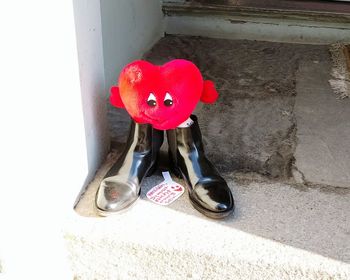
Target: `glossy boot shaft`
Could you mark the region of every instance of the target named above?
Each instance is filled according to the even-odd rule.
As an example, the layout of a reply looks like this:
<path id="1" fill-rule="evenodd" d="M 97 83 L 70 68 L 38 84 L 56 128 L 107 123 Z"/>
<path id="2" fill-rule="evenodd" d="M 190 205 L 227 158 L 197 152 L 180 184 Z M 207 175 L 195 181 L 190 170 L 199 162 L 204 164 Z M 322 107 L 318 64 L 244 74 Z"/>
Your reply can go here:
<path id="1" fill-rule="evenodd" d="M 205 155 L 203 146 L 201 133 L 199 127 L 196 116 L 190 116 L 194 122 L 190 127 L 173 129 L 167 131 L 168 142 L 169 146 L 169 155 L 174 167 L 174 171 L 186 181 L 189 192 L 189 196 L 192 204 L 197 210 L 208 217 L 217 219 L 226 217 L 234 211 L 234 201 L 230 190 L 225 181 Z"/>
<path id="2" fill-rule="evenodd" d="M 108 172 L 101 183 L 96 195 L 95 203 L 95 207 L 98 213 L 103 216 L 118 212 L 127 208 L 133 204 L 138 198 L 140 194 L 140 185 L 144 177 L 154 168 L 159 150 L 163 142 L 164 132 L 159 130 L 153 129 L 151 125 L 147 124 L 139 124 L 132 121 L 126 145 L 122 154 L 117 161 Z"/>

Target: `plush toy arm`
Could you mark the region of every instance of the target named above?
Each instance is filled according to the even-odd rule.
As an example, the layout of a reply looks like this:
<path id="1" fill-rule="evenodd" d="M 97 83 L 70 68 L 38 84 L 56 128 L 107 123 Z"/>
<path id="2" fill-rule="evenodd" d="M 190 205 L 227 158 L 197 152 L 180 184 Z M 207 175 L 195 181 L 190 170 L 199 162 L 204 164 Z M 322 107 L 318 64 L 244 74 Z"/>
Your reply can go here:
<path id="1" fill-rule="evenodd" d="M 123 108 L 125 107 L 121 99 L 119 91 L 119 87 L 117 86 L 112 86 L 110 92 L 111 90 L 110 100 L 111 104 L 116 107 Z"/>
<path id="2" fill-rule="evenodd" d="M 213 103 L 217 100 L 218 96 L 218 92 L 216 91 L 215 86 L 213 82 L 209 80 L 205 80 L 204 82 L 202 95 L 201 97 L 201 101 L 204 103 Z"/>

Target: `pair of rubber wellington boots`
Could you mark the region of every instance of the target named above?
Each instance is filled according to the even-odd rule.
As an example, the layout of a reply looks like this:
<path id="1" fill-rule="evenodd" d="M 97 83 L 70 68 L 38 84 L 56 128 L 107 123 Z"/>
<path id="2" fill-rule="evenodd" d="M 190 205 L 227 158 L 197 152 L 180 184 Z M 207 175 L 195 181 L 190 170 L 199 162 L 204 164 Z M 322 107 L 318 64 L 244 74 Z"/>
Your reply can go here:
<path id="1" fill-rule="evenodd" d="M 168 141 L 170 162 L 173 165 L 171 169 L 176 176 L 183 178 L 187 186 L 190 200 L 193 206 L 200 212 L 208 217 L 218 219 L 226 217 L 234 211 L 234 202 L 231 191 L 224 180 L 213 165 L 206 157 L 204 152 L 201 133 L 196 116 L 191 115 L 191 119 L 195 122 L 189 127 L 172 129 L 166 131 Z M 96 195 L 95 206 L 100 216 L 105 216 L 122 211 L 130 206 L 139 198 L 141 190 L 141 183 L 144 177 L 151 174 L 155 170 L 158 154 L 164 138 L 164 131 L 154 129 L 150 124 L 139 124 L 132 121 L 128 138 L 124 151 L 112 168 L 108 172 L 100 185 Z"/>

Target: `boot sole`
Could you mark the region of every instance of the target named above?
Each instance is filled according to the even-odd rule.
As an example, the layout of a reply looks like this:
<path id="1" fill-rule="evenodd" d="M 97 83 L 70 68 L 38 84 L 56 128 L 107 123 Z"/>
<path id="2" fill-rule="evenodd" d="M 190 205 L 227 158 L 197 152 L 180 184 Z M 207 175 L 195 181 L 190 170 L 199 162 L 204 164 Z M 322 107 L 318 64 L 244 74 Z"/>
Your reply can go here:
<path id="1" fill-rule="evenodd" d="M 195 201 L 192 200 L 190 196 L 189 195 L 189 199 L 193 207 L 202 214 L 210 218 L 215 219 L 221 219 L 225 218 L 234 213 L 234 207 L 231 209 L 227 211 L 223 212 L 214 212 L 204 208 L 203 207 L 198 205 Z"/>
<path id="2" fill-rule="evenodd" d="M 227 211 L 223 212 L 214 212 L 202 207 L 193 200 L 191 198 L 189 194 L 189 199 L 192 205 L 197 211 L 206 216 L 213 219 L 222 219 L 227 217 L 232 214 L 233 214 L 235 207 Z M 189 190 L 189 187 L 187 183 L 186 182 L 185 178 L 182 174 L 181 171 L 177 170 L 174 166 L 173 168 L 172 166 L 171 171 L 175 177 L 176 177 L 183 180 L 185 182 L 187 190 Z"/>
<path id="3" fill-rule="evenodd" d="M 124 208 L 120 210 L 116 211 L 106 211 L 101 209 L 96 206 L 96 203 L 94 203 L 94 209 L 98 216 L 103 217 L 115 216 L 121 214 L 122 214 L 130 210 L 136 203 L 140 198 L 140 193 L 139 193 L 137 198 L 134 201 Z"/>

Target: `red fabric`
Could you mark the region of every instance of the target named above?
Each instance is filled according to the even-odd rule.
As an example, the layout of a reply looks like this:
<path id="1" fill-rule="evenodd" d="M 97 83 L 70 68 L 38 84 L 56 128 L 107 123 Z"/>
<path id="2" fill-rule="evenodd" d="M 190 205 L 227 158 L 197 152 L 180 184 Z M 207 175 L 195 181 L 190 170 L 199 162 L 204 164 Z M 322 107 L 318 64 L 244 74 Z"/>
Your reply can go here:
<path id="1" fill-rule="evenodd" d="M 175 59 L 161 66 L 154 65 L 146 61 L 139 60 L 127 65 L 122 71 L 119 77 L 119 86 L 112 86 L 111 91 L 110 102 L 115 106 L 121 108 L 125 108 L 133 119 L 139 123 L 147 123 L 152 124 L 154 128 L 162 130 L 173 129 L 186 120 L 191 114 L 200 100 L 205 103 L 214 103 L 219 96 L 212 81 L 204 81 L 199 70 L 192 62 L 181 59 Z M 155 102 L 151 103 L 147 102 L 151 93 L 155 98 Z M 172 98 L 172 105 L 169 101 L 164 102 L 166 96 Z"/>

